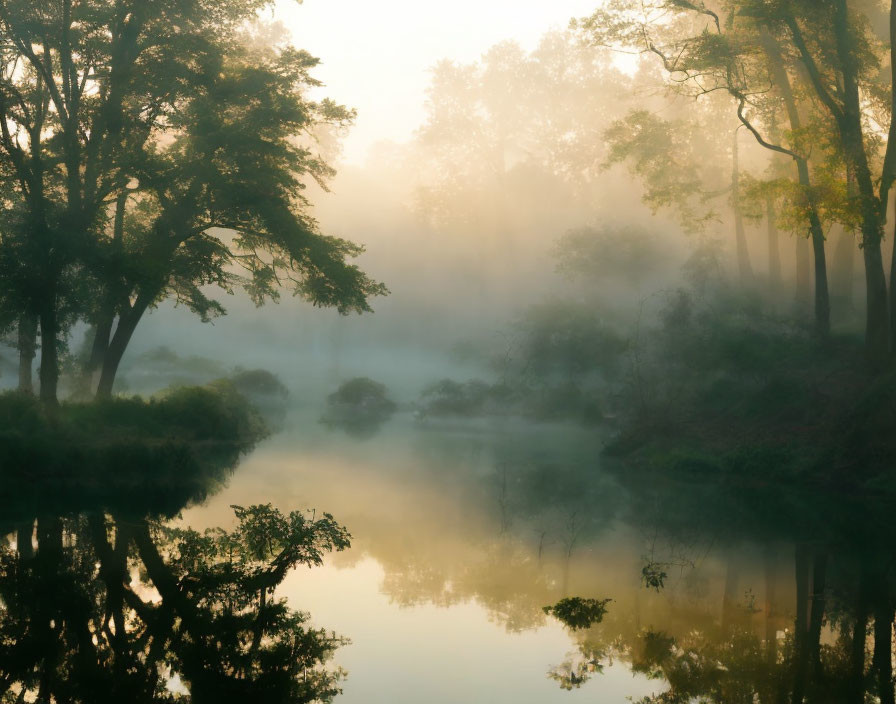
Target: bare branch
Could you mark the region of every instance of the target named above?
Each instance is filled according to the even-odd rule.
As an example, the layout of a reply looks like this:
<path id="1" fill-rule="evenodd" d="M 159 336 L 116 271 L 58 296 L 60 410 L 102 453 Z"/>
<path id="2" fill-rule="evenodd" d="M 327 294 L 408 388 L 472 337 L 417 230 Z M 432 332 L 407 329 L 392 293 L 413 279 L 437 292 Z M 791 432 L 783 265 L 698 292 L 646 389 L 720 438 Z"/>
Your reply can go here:
<path id="1" fill-rule="evenodd" d="M 742 96 L 734 96 L 739 99 L 737 114 L 740 121 L 753 135 L 757 142 L 765 148 L 773 151 L 791 156 L 795 160 L 800 159 L 799 155 L 791 150 L 779 145 L 773 144 L 764 139 L 757 129 L 751 123 L 744 113 L 744 108 L 746 104 L 746 99 Z"/>

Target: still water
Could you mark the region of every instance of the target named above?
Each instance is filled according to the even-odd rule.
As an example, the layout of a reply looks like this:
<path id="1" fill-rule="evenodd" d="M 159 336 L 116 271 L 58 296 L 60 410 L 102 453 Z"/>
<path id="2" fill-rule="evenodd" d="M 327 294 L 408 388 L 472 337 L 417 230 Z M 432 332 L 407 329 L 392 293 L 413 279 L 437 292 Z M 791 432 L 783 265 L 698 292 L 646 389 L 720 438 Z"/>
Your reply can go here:
<path id="1" fill-rule="evenodd" d="M 661 663 L 638 662 L 646 634 L 661 633 L 684 641 L 700 629 L 710 643 L 699 644 L 700 657 L 713 659 L 720 674 L 732 666 L 707 651 L 740 632 L 774 640 L 781 649 L 792 635 L 796 604 L 792 542 L 767 530 L 767 520 L 750 527 L 746 518 L 724 514 L 689 524 L 687 498 L 699 493 L 685 486 L 640 486 L 634 492 L 601 466 L 602 435 L 592 429 L 505 421 L 487 422 L 421 423 L 399 416 L 371 437 L 355 438 L 322 427 L 299 415 L 285 432 L 267 442 L 245 461 L 227 488 L 204 505 L 185 512 L 184 521 L 193 525 L 218 525 L 228 520 L 230 503 L 272 502 L 282 508 L 314 506 L 332 512 L 354 535 L 352 548 L 329 559 L 322 568 L 293 573 L 282 585 L 282 594 L 313 615 L 314 622 L 348 636 L 353 642 L 340 650 L 335 660 L 349 671 L 341 701 L 418 702 L 422 691 L 431 702 L 623 702 L 668 694 L 669 682 Z M 543 612 L 543 607 L 569 596 L 611 599 L 604 623 L 576 633 Z M 643 570 L 662 578 L 662 585 L 650 584 Z"/>
<path id="2" fill-rule="evenodd" d="M 190 693 L 193 701 L 235 700 L 234 683 L 271 671 L 283 674 L 261 701 L 306 701 L 341 690 L 336 702 L 693 702 L 863 701 L 892 691 L 891 544 L 885 525 L 891 505 L 886 498 L 814 496 L 807 487 L 775 488 L 701 477 L 657 477 L 636 468 L 620 468 L 601 454 L 605 438 L 592 428 L 513 421 L 422 421 L 404 413 L 359 437 L 323 427 L 310 412 L 292 411 L 280 432 L 265 441 L 177 519 L 148 524 L 142 512 L 87 507 L 49 521 L 38 514 L 31 549 L 15 552 L 33 526 L 13 515 L 8 546 L 3 555 L 0 672 L 7 701 L 113 701 L 97 692 L 116 692 L 132 701 L 173 701 Z M 305 508 L 312 522 L 328 512 L 351 533 L 351 548 L 325 553 L 322 565 L 309 567 L 298 554 L 277 576 L 250 566 L 220 568 L 220 556 L 243 538 L 232 507 L 269 504 L 282 513 Z M 606 613 L 586 628 L 573 629 L 543 610 L 569 596 L 606 601 Z M 306 644 L 290 639 L 294 621 L 259 626 L 250 617 L 281 599 L 311 619 L 302 628 L 323 630 Z M 177 528 L 236 530 L 213 539 L 185 539 Z M 85 594 L 82 607 L 56 604 L 64 590 Z M 40 560 L 50 544 L 65 571 Z M 324 666 L 314 665 L 318 646 L 332 653 Z M 337 684 L 314 671 L 347 673 Z M 229 636 L 240 618 L 250 618 L 239 637 Z"/>
<path id="3" fill-rule="evenodd" d="M 184 521 L 194 526 L 219 525 L 231 519 L 230 503 L 272 502 L 280 508 L 315 507 L 332 512 L 354 535 L 352 549 L 329 560 L 322 568 L 297 571 L 284 582 L 281 593 L 311 613 L 315 623 L 349 637 L 353 643 L 341 649 L 335 660 L 349 672 L 341 702 L 418 702 L 423 691 L 430 702 L 559 702 L 590 700 L 621 702 L 662 689 L 620 663 L 606 667 L 594 691 L 566 692 L 546 674 L 577 648 L 567 629 L 541 611 L 571 590 L 601 596 L 619 579 L 637 586 L 636 564 L 625 574 L 622 564 L 629 561 L 615 538 L 604 534 L 614 509 L 603 478 L 579 470 L 600 446 L 592 432 L 555 426 L 463 423 L 421 425 L 400 416 L 372 437 L 355 439 L 300 418 L 291 420 L 292 428 L 267 442 L 245 461 L 227 488 L 204 505 L 185 512 Z M 607 572 L 607 559 L 619 566 L 616 574 Z"/>

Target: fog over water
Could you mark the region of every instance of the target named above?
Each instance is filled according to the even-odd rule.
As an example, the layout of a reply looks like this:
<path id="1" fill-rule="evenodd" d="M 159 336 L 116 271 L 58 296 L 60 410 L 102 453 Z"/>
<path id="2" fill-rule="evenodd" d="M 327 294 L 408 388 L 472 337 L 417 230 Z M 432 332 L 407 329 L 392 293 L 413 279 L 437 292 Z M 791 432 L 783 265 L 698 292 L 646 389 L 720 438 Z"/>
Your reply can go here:
<path id="1" fill-rule="evenodd" d="M 268 702 L 756 704 L 896 704 L 893 645 L 896 604 L 892 519 L 896 501 L 896 259 L 892 191 L 896 184 L 895 5 L 868 0 L 567 0 L 551 3 L 318 0 L 85 0 L 44 3 L 0 0 L 0 548 L 0 702 Z"/>

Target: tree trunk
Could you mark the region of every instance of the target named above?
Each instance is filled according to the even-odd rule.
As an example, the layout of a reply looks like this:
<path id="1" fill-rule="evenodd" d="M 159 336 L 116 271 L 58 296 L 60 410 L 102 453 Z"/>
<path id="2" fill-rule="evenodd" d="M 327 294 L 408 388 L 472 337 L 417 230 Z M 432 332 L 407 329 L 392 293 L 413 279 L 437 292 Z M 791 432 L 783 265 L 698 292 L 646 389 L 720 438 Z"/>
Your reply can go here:
<path id="1" fill-rule="evenodd" d="M 810 307 L 812 283 L 811 279 L 810 252 L 807 238 L 797 236 L 795 242 L 796 266 L 796 280 L 795 303 L 797 310 L 800 315 L 807 315 Z"/>
<path id="2" fill-rule="evenodd" d="M 59 372 L 58 351 L 58 323 L 55 292 L 45 292 L 46 298 L 42 303 L 40 309 L 41 354 L 40 363 L 40 399 L 49 406 L 58 404 L 57 393 Z"/>
<path id="3" fill-rule="evenodd" d="M 777 630 L 775 619 L 777 615 L 776 602 L 777 591 L 776 586 L 776 569 L 775 554 L 772 545 L 766 545 L 764 550 L 765 584 L 765 629 L 766 655 L 768 663 L 772 665 L 777 662 Z"/>
<path id="4" fill-rule="evenodd" d="M 872 363 L 879 366 L 885 362 L 889 349 L 889 323 L 887 283 L 884 272 L 880 242 L 880 231 L 879 220 L 869 216 L 863 224 L 863 255 L 866 277 L 866 330 L 865 341 L 867 353 Z"/>
<path id="5" fill-rule="evenodd" d="M 36 345 L 38 318 L 32 312 L 24 312 L 19 316 L 18 327 L 18 344 L 19 358 L 18 381 L 18 391 L 33 395 L 33 375 L 32 371 L 33 361 L 36 355 Z"/>
<path id="6" fill-rule="evenodd" d="M 886 592 L 886 587 L 882 586 L 881 593 L 876 601 L 874 619 L 874 665 L 877 677 L 877 688 L 881 704 L 896 704 L 894 697 L 894 692 L 892 658 L 892 628 L 894 617 L 894 610 Z M 881 583 L 885 585 L 886 581 L 882 578 Z"/>
<path id="7" fill-rule="evenodd" d="M 59 566 L 60 559 L 63 551 L 63 524 L 62 519 L 54 516 L 49 516 L 37 519 L 38 554 L 42 556 L 43 561 Z"/>
<path id="8" fill-rule="evenodd" d="M 888 356 L 890 343 L 889 336 L 889 312 L 887 282 L 884 270 L 881 243 L 883 236 L 883 221 L 879 208 L 880 204 L 874 193 L 874 187 L 864 147 L 860 118 L 848 116 L 842 122 L 841 130 L 845 153 L 854 173 L 861 206 L 861 245 L 865 269 L 866 291 L 866 320 L 865 343 L 869 359 L 874 366 L 883 366 Z"/>
<path id="9" fill-rule="evenodd" d="M 737 617 L 737 598 L 740 579 L 738 566 L 736 562 L 736 557 L 729 557 L 727 565 L 723 596 L 721 622 L 721 629 L 724 636 L 727 637 L 732 633 Z"/>
<path id="10" fill-rule="evenodd" d="M 21 559 L 28 560 L 34 556 L 33 544 L 34 520 L 23 522 L 17 525 L 16 534 L 16 549 Z"/>
<path id="11" fill-rule="evenodd" d="M 737 262 L 740 281 L 742 285 L 749 286 L 754 285 L 754 274 L 749 254 L 742 214 L 739 201 L 740 196 L 739 185 L 739 152 L 738 141 L 739 131 L 735 129 L 732 144 L 732 181 L 731 185 L 732 197 L 732 205 L 734 218 Z"/>
<path id="12" fill-rule="evenodd" d="M 781 266 L 779 244 L 779 236 L 775 208 L 773 200 L 770 196 L 766 196 L 766 203 L 767 237 L 768 245 L 768 263 L 769 285 L 770 292 L 773 302 L 776 302 L 781 289 Z"/>
<path id="13" fill-rule="evenodd" d="M 802 704 L 805 696 L 805 685 L 809 654 L 808 643 L 809 579 L 809 568 L 808 551 L 805 545 L 797 545 L 795 555 L 796 607 L 796 616 L 794 630 L 793 676 L 792 704 Z"/>
<path id="14" fill-rule="evenodd" d="M 817 553 L 813 561 L 811 606 L 808 629 L 808 657 L 812 670 L 813 683 L 819 683 L 823 674 L 820 653 L 820 639 L 825 610 L 825 595 L 827 564 L 827 555 L 823 553 Z"/>
<path id="15" fill-rule="evenodd" d="M 883 367 L 889 355 L 890 337 L 887 282 L 884 271 L 881 249 L 883 234 L 883 214 L 880 210 L 881 201 L 877 198 L 865 146 L 859 90 L 855 43 L 851 34 L 847 0 L 836 0 L 834 4 L 835 14 L 833 25 L 842 77 L 842 112 L 835 114 L 845 159 L 854 177 L 861 205 L 861 230 L 866 279 L 866 351 L 871 365 Z"/>
<path id="16" fill-rule="evenodd" d="M 868 616 L 864 596 L 860 594 L 857 604 L 850 651 L 850 671 L 847 701 L 851 704 L 864 704 L 865 676 L 865 646 L 867 634 L 867 624 Z"/>
<path id="17" fill-rule="evenodd" d="M 896 241 L 894 241 L 893 251 L 891 256 L 890 271 L 889 309 L 890 333 L 892 339 L 890 345 L 892 354 L 896 355 L 896 285 L 896 255 Z M 896 233 L 894 233 L 894 239 L 896 239 Z"/>
<path id="18" fill-rule="evenodd" d="M 831 278 L 833 303 L 845 312 L 851 311 L 854 305 L 853 290 L 856 245 L 854 233 L 841 226 L 836 239 L 832 265 L 832 274 Z"/>
<path id="19" fill-rule="evenodd" d="M 810 233 L 814 258 L 814 295 L 815 329 L 817 334 L 823 338 L 828 336 L 830 331 L 830 305 L 824 245 L 825 239 L 820 220 L 814 207 L 809 211 Z"/>
<path id="20" fill-rule="evenodd" d="M 99 382 L 97 378 L 103 367 L 106 352 L 109 346 L 115 316 L 113 306 L 105 306 L 96 324 L 90 357 L 85 372 L 92 384 Z"/>
<path id="21" fill-rule="evenodd" d="M 127 561 L 128 548 L 130 543 L 130 529 L 121 521 L 115 520 L 116 535 L 114 549 L 109 543 L 107 534 L 105 518 L 102 514 L 93 514 L 87 519 L 93 535 L 93 542 L 99 558 L 99 568 L 97 576 L 105 583 L 107 591 L 107 614 L 111 614 L 112 621 L 114 625 L 114 633 L 112 638 L 113 648 L 116 652 L 125 652 L 127 645 L 127 639 L 125 609 L 125 585 L 130 583 Z M 115 658 L 113 665 L 115 676 L 125 676 L 126 664 L 119 658 Z"/>
<path id="22" fill-rule="evenodd" d="M 110 398 L 119 366 L 136 327 L 145 311 L 148 307 L 150 298 L 140 295 L 132 308 L 119 318 L 118 325 L 105 353 L 101 373 L 96 392 L 96 397 L 100 399 Z"/>
<path id="23" fill-rule="evenodd" d="M 96 324 L 96 328 L 86 372 L 92 385 L 98 383 L 104 364 L 106 353 L 109 347 L 118 304 L 126 306 L 128 302 L 126 294 L 122 293 L 123 287 L 120 274 L 126 210 L 128 195 L 124 188 L 117 198 L 113 229 L 112 258 L 109 266 L 110 270 L 103 303 Z"/>
<path id="24" fill-rule="evenodd" d="M 797 168 L 799 183 L 805 195 L 809 237 L 812 243 L 815 279 L 814 298 L 815 324 L 816 332 L 822 337 L 826 337 L 830 330 L 830 303 L 828 287 L 826 257 L 824 247 L 824 235 L 821 220 L 812 190 L 812 183 L 807 158 L 794 155 Z M 765 51 L 770 61 L 771 70 L 784 102 L 792 133 L 801 130 L 801 119 L 790 81 L 782 59 L 780 48 L 767 28 L 762 28 L 762 39 Z M 804 299 L 808 302 L 808 271 L 804 272 L 802 267 L 800 246 L 798 243 L 797 248 L 797 293 L 798 305 L 802 305 Z M 808 260 L 804 265 L 808 270 Z"/>

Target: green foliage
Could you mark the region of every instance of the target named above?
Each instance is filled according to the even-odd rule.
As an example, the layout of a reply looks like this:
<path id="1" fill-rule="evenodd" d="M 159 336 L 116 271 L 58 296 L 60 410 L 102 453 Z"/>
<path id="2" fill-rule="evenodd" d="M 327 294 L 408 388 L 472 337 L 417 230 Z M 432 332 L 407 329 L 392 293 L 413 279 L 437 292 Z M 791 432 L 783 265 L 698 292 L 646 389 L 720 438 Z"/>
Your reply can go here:
<path id="1" fill-rule="evenodd" d="M 766 535 L 795 540 L 841 539 L 839 531 L 877 541 L 852 515 L 885 513 L 896 492 L 891 470 L 896 457 L 892 434 L 886 431 L 894 417 L 894 385 L 890 377 L 873 374 L 852 360 L 861 359 L 860 341 L 839 338 L 823 346 L 803 330 L 722 299 L 699 302 L 678 295 L 659 319 L 663 327 L 642 331 L 633 373 L 619 400 L 618 435 L 605 449 L 605 466 L 640 498 L 630 512 L 677 535 L 724 524 L 724 535 L 735 536 L 746 530 L 754 540 Z M 656 590 L 666 587 L 670 562 L 652 555 L 642 566 L 641 583 Z M 831 514 L 844 516 L 843 523 L 832 524 L 823 507 L 834 501 L 839 506 Z"/>
<path id="2" fill-rule="evenodd" d="M 607 605 L 613 599 L 587 599 L 579 597 L 569 597 L 562 599 L 552 606 L 543 607 L 544 614 L 552 615 L 572 630 L 586 629 L 602 621 L 607 611 Z"/>
<path id="3" fill-rule="evenodd" d="M 119 398 L 95 403 L 67 405 L 70 425 L 88 437 L 101 437 L 100 428 L 105 427 L 108 432 L 119 438 L 146 433 L 149 437 L 175 437 L 185 442 L 222 442 L 249 449 L 266 433 L 263 422 L 245 398 L 227 383 L 217 383 L 206 387 L 180 387 L 168 390 L 146 402 L 138 398 Z"/>
<path id="4" fill-rule="evenodd" d="M 609 325 L 605 323 L 598 307 L 592 304 L 554 300 L 530 307 L 520 323 L 520 357 L 522 367 L 529 373 L 541 378 L 558 377 L 564 379 L 581 378 L 591 373 L 616 369 L 628 346 L 627 341 Z"/>
<path id="5" fill-rule="evenodd" d="M 329 101 L 314 104 L 305 97 L 306 90 L 319 85 L 308 73 L 319 61 L 304 52 L 289 48 L 258 53 L 238 44 L 228 47 L 227 56 L 215 56 L 206 70 L 194 77 L 196 89 L 171 125 L 174 142 L 146 157 L 140 173 L 144 187 L 135 198 L 135 221 L 124 246 L 142 259 L 133 286 L 146 286 L 158 272 L 159 265 L 171 269 L 163 290 L 204 317 L 224 311 L 200 290 L 203 285 L 216 284 L 229 291 L 234 284 L 243 285 L 256 302 L 279 297 L 278 288 L 284 285 L 316 305 L 337 307 L 342 312 L 371 310 L 366 298 L 385 293 L 386 289 L 343 261 L 361 253 L 362 248 L 349 242 L 320 234 L 314 221 L 305 214 L 304 177 L 323 182 L 333 171 L 298 139 L 318 123 L 347 124 L 354 114 Z M 160 228 L 182 244 L 171 250 L 158 241 Z M 245 277 L 232 274 L 234 265 L 243 268 Z M 234 231 L 232 236 L 221 236 L 220 227 Z M 147 255 L 166 261 L 145 261 Z"/>
<path id="6" fill-rule="evenodd" d="M 60 511 L 75 510 L 86 502 L 107 503 L 122 495 L 130 497 L 133 511 L 156 504 L 165 516 L 178 512 L 187 501 L 200 501 L 227 478 L 241 456 L 252 448 L 268 433 L 263 420 L 242 396 L 225 383 L 207 387 L 174 389 L 146 402 L 138 398 L 117 398 L 88 404 L 66 403 L 54 412 L 48 412 L 31 396 L 14 393 L 0 394 L 0 469 L 0 482 L 5 487 L 3 507 L 6 516 L 34 510 L 35 506 L 58 507 Z"/>
<path id="7" fill-rule="evenodd" d="M 601 419 L 603 412 L 603 397 L 607 389 L 618 378 L 629 344 L 613 327 L 606 323 L 595 304 L 555 300 L 532 306 L 514 323 L 508 348 L 501 356 L 495 355 L 493 366 L 501 373 L 501 380 L 491 384 L 481 380 L 460 381 L 443 379 L 425 388 L 418 403 L 422 416 L 437 417 L 453 416 L 470 417 L 510 415 L 529 417 L 539 420 L 575 419 L 590 424 Z"/>
<path id="8" fill-rule="evenodd" d="M 665 581 L 668 577 L 668 573 L 664 569 L 665 565 L 650 560 L 646 560 L 641 571 L 641 582 L 647 588 L 653 589 L 658 592 L 662 590 L 665 585 Z"/>
<path id="9" fill-rule="evenodd" d="M 619 163 L 628 164 L 630 170 L 644 185 L 644 200 L 655 212 L 661 208 L 673 208 L 681 224 L 686 230 L 699 231 L 717 215 L 705 204 L 711 188 L 705 185 L 713 180 L 706 171 L 705 163 L 698 155 L 695 134 L 699 128 L 684 123 L 667 121 L 644 109 L 632 110 L 624 119 L 615 121 L 603 134 L 609 148 L 604 168 Z"/>
<path id="10" fill-rule="evenodd" d="M 182 356 L 166 346 L 161 346 L 149 350 L 133 358 L 127 366 L 128 375 L 137 378 L 145 376 L 154 381 L 156 386 L 163 385 L 178 385 L 204 383 L 227 375 L 227 368 L 219 361 L 198 355 Z"/>
<path id="11" fill-rule="evenodd" d="M 260 369 L 245 369 L 239 368 L 227 378 L 229 382 L 237 392 L 255 402 L 263 401 L 268 403 L 285 401 L 289 394 L 288 389 L 277 376 L 268 370 Z"/>
<path id="12" fill-rule="evenodd" d="M 309 93 L 321 85 L 310 75 L 319 60 L 279 40 L 267 45 L 251 32 L 272 0 L 192 0 L 153 3 L 92 1 L 48 4 L 36 15 L 32 3 L 14 1 L 6 4 L 0 31 L 3 94 L 16 97 L 0 105 L 0 121 L 9 129 L 0 140 L 0 204 L 8 224 L 0 238 L 0 328 L 9 328 L 10 313 L 43 310 L 44 350 L 61 343 L 73 321 L 81 319 L 114 333 L 106 345 L 102 391 L 108 394 L 119 360 L 143 314 L 166 297 L 185 305 L 204 321 L 225 313 L 222 304 L 208 296 L 213 285 L 229 293 L 241 286 L 258 305 L 285 289 L 317 306 L 333 307 L 342 313 L 371 311 L 369 300 L 388 291 L 348 261 L 364 251 L 359 245 L 321 233 L 309 210 L 305 190 L 310 181 L 324 186 L 334 172 L 319 153 L 314 137 L 316 128 L 343 129 L 355 114 L 330 100 L 311 100 Z M 46 355 L 44 394 L 54 398 L 57 369 L 52 355 Z M 26 142 L 10 135 L 30 135 Z"/>
<path id="13" fill-rule="evenodd" d="M 667 662 L 670 656 L 674 653 L 675 639 L 666 633 L 652 630 L 646 630 L 641 634 L 637 659 L 633 659 L 632 668 L 635 672 L 641 672 L 653 678 L 660 677 L 659 667 L 662 663 Z"/>
<path id="14" fill-rule="evenodd" d="M 682 267 L 682 272 L 688 284 L 698 296 L 703 296 L 709 293 L 721 292 L 725 289 L 726 279 L 724 271 L 721 241 L 717 239 L 703 239 L 694 249 Z"/>
<path id="15" fill-rule="evenodd" d="M 344 404 L 365 406 L 370 405 L 394 410 L 394 404 L 388 400 L 385 386 L 366 377 L 357 377 L 344 383 L 333 393 L 328 398 L 328 402 L 334 405 Z"/>
<path id="16" fill-rule="evenodd" d="M 349 547 L 349 534 L 326 513 L 320 518 L 309 512 L 282 513 L 268 505 L 234 508 L 239 524 L 234 530 L 212 529 L 201 534 L 188 528 L 175 528 L 140 517 L 109 515 L 95 509 L 80 515 L 58 517 L 44 512 L 37 517 L 37 553 L 14 550 L 6 540 L 0 550 L 0 671 L 3 681 L 27 697 L 39 691 L 52 699 L 81 703 L 104 701 L 164 702 L 259 701 L 276 703 L 329 702 L 339 693 L 344 671 L 327 663 L 345 639 L 308 624 L 310 617 L 273 594 L 292 568 L 319 565 L 325 553 Z M 175 676 L 186 692 L 174 692 L 169 685 Z"/>
<path id="17" fill-rule="evenodd" d="M 597 283 L 607 281 L 622 281 L 638 283 L 651 278 L 668 262 L 670 253 L 667 247 L 642 227 L 605 225 L 598 227 L 583 227 L 568 231 L 557 241 L 554 253 L 557 264 L 557 272 L 569 278 Z"/>
<path id="18" fill-rule="evenodd" d="M 160 524 L 156 529 L 172 547 L 169 564 L 176 570 L 193 572 L 195 594 L 204 586 L 208 591 L 199 596 L 202 601 L 211 601 L 227 598 L 226 592 L 216 593 L 222 571 L 242 590 L 246 603 L 233 603 L 232 608 L 245 608 L 257 599 L 258 591 L 262 589 L 272 592 L 289 570 L 299 566 L 313 567 L 321 565 L 325 554 L 350 548 L 350 534 L 327 512 L 318 517 L 315 513 L 294 511 L 286 515 L 268 504 L 245 507 L 231 506 L 239 523 L 233 532 L 210 529 L 201 534 L 189 529 L 169 528 Z"/>

